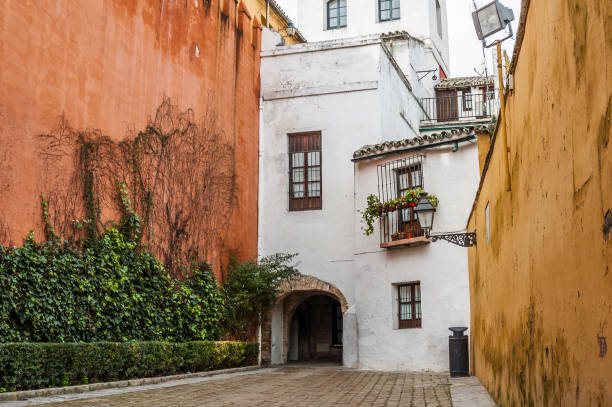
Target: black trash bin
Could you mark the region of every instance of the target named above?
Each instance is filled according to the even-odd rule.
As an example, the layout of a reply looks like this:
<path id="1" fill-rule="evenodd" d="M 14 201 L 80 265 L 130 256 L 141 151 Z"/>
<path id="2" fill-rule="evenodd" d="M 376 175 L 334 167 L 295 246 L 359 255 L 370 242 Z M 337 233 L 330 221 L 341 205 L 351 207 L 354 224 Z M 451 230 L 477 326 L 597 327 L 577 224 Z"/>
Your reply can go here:
<path id="1" fill-rule="evenodd" d="M 469 361 L 468 340 L 468 336 L 462 333 L 468 329 L 467 327 L 450 327 L 449 330 L 453 331 L 453 335 L 449 337 L 449 351 L 450 373 L 450 377 L 456 377 L 469 376 Z"/>

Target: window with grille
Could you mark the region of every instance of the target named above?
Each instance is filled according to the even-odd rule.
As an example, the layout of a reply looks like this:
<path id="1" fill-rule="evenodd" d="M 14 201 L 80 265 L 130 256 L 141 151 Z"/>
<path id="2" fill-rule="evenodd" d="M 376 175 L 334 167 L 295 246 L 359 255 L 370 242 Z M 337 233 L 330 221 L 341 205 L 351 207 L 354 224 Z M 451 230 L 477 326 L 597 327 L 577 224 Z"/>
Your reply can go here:
<path id="1" fill-rule="evenodd" d="M 395 20 L 400 18 L 400 0 L 378 0 L 379 12 L 379 21 L 386 21 Z"/>
<path id="2" fill-rule="evenodd" d="M 421 328 L 421 297 L 420 282 L 415 282 L 411 283 L 397 285 L 398 295 L 398 325 L 399 329 L 410 328 Z"/>
<path id="3" fill-rule="evenodd" d="M 321 149 L 321 131 L 316 132 L 298 133 L 289 135 L 289 210 L 293 211 L 322 209 Z"/>
<path id="4" fill-rule="evenodd" d="M 347 9 L 346 0 L 331 0 L 327 2 L 327 29 L 333 29 L 345 27 L 347 26 Z"/>
<path id="5" fill-rule="evenodd" d="M 399 168 L 395 170 L 396 172 L 397 196 L 398 198 L 404 195 L 409 190 L 417 188 L 423 188 L 421 164 L 419 163 L 413 165 Z M 410 234 L 414 237 L 423 235 L 423 232 L 418 221 L 414 208 L 409 208 L 400 210 L 398 216 L 398 231 Z"/>
<path id="6" fill-rule="evenodd" d="M 343 326 L 343 320 L 342 311 L 340 303 L 336 302 L 333 307 L 332 321 L 333 321 L 332 333 L 333 346 L 342 346 Z"/>

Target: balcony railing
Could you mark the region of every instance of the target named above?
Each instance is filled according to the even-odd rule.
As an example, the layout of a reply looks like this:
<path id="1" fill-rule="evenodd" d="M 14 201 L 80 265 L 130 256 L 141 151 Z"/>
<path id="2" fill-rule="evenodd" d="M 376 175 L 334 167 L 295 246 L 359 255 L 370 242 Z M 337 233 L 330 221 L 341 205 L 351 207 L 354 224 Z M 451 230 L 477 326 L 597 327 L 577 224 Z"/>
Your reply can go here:
<path id="1" fill-rule="evenodd" d="M 423 155 L 416 155 L 377 165 L 378 185 L 378 199 L 383 203 L 402 196 L 405 191 L 415 188 L 423 188 L 424 184 L 422 164 Z M 403 207 L 384 208 L 380 220 L 380 246 L 386 248 L 427 243 L 428 241 L 423 230 L 420 226 L 412 207 L 408 205 Z"/>
<path id="2" fill-rule="evenodd" d="M 421 99 L 421 103 L 424 109 L 421 120 L 421 122 L 441 122 L 464 121 L 479 119 L 486 119 L 496 115 L 498 111 L 498 101 L 496 92 L 490 91 L 491 92 L 471 93 L 466 93 L 449 96 L 442 96 L 431 98 L 425 98 Z"/>

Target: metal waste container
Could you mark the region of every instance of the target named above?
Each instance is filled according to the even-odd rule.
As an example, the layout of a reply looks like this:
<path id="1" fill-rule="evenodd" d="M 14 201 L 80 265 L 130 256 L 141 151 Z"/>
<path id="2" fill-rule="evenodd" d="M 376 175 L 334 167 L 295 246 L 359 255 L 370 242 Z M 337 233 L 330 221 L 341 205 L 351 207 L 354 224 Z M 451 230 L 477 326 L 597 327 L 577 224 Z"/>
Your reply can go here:
<path id="1" fill-rule="evenodd" d="M 449 337 L 449 352 L 450 372 L 450 376 L 453 377 L 469 376 L 469 361 L 468 340 L 468 336 L 462 333 L 468 329 L 467 327 L 450 327 L 449 330 L 453 331 L 453 335 Z"/>

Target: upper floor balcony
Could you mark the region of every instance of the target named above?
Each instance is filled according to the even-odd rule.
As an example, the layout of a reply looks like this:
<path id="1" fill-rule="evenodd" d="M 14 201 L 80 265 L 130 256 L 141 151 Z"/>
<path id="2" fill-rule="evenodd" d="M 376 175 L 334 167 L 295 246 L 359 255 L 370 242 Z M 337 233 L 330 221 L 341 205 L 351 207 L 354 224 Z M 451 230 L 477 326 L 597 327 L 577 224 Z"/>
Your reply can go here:
<path id="1" fill-rule="evenodd" d="M 420 99 L 424 110 L 421 119 L 421 125 L 435 125 L 446 122 L 460 122 L 489 121 L 497 115 L 499 107 L 497 92 L 493 91 L 483 92 L 469 92 L 452 90 L 442 92 L 438 91 L 436 97 Z"/>

